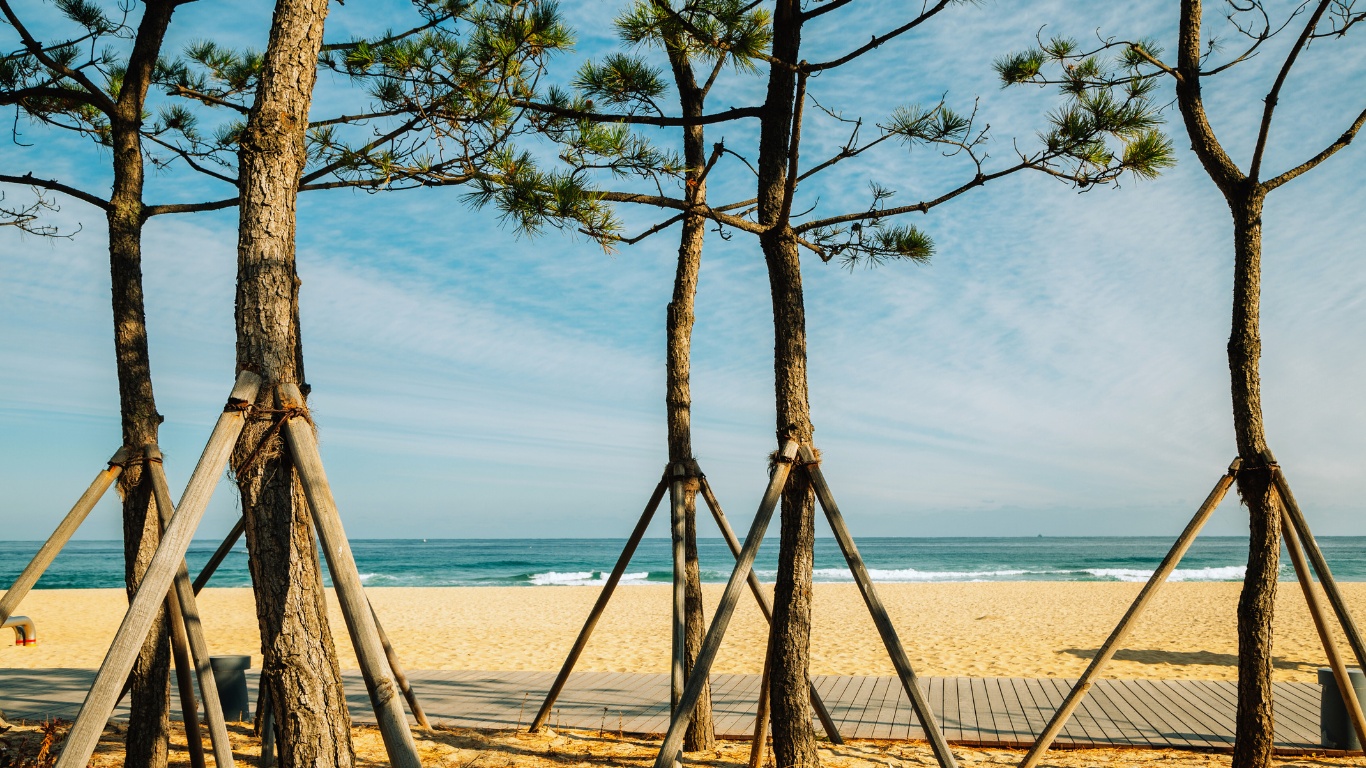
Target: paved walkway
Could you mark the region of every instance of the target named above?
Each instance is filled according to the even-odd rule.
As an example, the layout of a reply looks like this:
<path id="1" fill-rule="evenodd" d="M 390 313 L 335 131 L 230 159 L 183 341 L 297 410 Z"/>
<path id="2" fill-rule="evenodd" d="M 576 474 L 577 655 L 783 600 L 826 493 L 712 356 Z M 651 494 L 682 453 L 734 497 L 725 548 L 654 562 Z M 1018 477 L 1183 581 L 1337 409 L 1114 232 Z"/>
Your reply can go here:
<path id="1" fill-rule="evenodd" d="M 1233 682 L 1188 680 L 1106 680 L 1098 682 L 1056 743 L 1063 747 L 1124 745 L 1228 750 L 1232 744 L 1237 691 Z M 1073 681 L 1059 678 L 952 678 L 922 678 L 928 699 L 950 742 L 967 745 L 1027 747 L 1065 696 Z M 409 673 L 423 706 L 432 722 L 482 729 L 512 729 L 529 724 L 554 676 L 547 672 L 471 672 L 418 671 Z M 550 726 L 641 734 L 660 734 L 668 728 L 668 675 L 588 672 L 573 675 L 551 718 Z M 892 677 L 819 676 L 815 683 L 845 739 L 924 739 L 898 680 Z M 0 670 L 0 708 L 10 720 L 75 716 L 94 674 L 91 670 L 53 669 L 45 670 Z M 1276 683 L 1275 692 L 1276 745 L 1281 753 L 1323 752 L 1319 745 L 1320 687 L 1310 683 Z M 724 738 L 747 738 L 753 727 L 759 675 L 714 675 L 713 696 L 717 733 Z M 373 719 L 358 671 L 345 674 L 351 709 L 359 721 Z"/>

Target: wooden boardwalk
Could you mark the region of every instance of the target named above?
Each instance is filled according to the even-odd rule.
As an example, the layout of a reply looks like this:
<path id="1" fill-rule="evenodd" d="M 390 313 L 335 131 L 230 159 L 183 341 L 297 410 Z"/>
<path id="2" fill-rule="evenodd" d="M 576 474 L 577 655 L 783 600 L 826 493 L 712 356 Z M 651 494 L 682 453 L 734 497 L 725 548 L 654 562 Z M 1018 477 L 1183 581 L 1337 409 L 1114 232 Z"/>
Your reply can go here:
<path id="1" fill-rule="evenodd" d="M 1190 680 L 1100 680 L 1056 742 L 1059 747 L 1132 746 L 1226 750 L 1232 748 L 1236 690 L 1233 682 Z M 950 742 L 972 746 L 1028 747 L 1067 693 L 1073 681 L 1059 678 L 949 678 L 922 678 L 928 699 Z M 453 726 L 500 730 L 527 726 L 554 676 L 548 672 L 414 671 L 409 674 L 431 721 Z M 573 675 L 550 719 L 550 727 L 598 730 L 636 734 L 660 734 L 668 728 L 668 675 L 585 672 Z M 845 738 L 891 740 L 925 738 L 896 677 L 820 676 L 814 682 Z M 40 719 L 45 716 L 74 717 L 93 677 L 92 670 L 54 669 L 50 670 L 0 670 L 0 709 L 10 719 Z M 1275 683 L 1276 745 L 1281 753 L 1321 752 L 1319 731 L 1320 689 L 1313 683 Z M 716 729 L 722 738 L 747 738 L 752 731 L 759 679 L 758 675 L 714 675 L 713 694 Z M 345 674 L 351 709 L 358 721 L 373 719 L 358 672 Z"/>

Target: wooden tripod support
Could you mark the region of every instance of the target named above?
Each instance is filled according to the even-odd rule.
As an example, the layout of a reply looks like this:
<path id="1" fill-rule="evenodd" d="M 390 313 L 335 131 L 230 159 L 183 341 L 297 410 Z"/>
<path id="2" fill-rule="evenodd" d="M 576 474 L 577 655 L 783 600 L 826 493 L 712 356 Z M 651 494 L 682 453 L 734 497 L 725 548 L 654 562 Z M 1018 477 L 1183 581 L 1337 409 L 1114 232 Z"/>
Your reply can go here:
<path id="1" fill-rule="evenodd" d="M 401 704 L 396 701 L 397 686 L 384 650 L 372 608 L 364 593 L 357 568 L 324 470 L 311 423 L 303 414 L 304 398 L 294 383 L 282 383 L 280 388 L 284 409 L 297 409 L 298 414 L 286 419 L 284 433 L 309 506 L 334 586 L 392 767 L 397 768 L 422 768 Z"/>
<path id="2" fill-rule="evenodd" d="M 198 676 L 218 768 L 232 768 L 234 763 L 195 599 L 196 587 L 191 585 L 184 558 L 219 478 L 223 473 L 262 382 L 254 373 L 242 371 L 179 502 L 174 507 L 156 446 L 145 449 L 154 495 L 164 529 L 160 543 L 132 600 L 56 763 L 61 768 L 81 768 L 89 762 L 128 675 L 164 601 L 171 613 L 177 657 L 178 678 L 183 690 L 189 687 L 183 674 L 193 666 Z M 301 407 L 294 408 L 296 415 L 286 422 L 285 436 L 295 461 L 352 638 L 390 758 L 395 768 L 421 768 L 401 706 L 394 703 L 392 670 L 383 653 L 393 647 L 382 635 L 363 591 L 317 451 L 315 437 Z M 0 608 L 11 613 L 129 460 L 122 450 L 102 472 L 2 599 Z M 201 588 L 241 532 L 240 523 L 200 579 Z M 192 692 L 183 702 L 191 744 L 196 743 Z M 303 404 L 296 386 L 282 385 L 287 403 Z"/>
<path id="3" fill-rule="evenodd" d="M 413 690 L 395 650 L 376 614 L 375 621 L 387 660 L 412 714 L 418 725 L 425 730 L 431 731 L 431 725 Z M 211 578 L 243 533 L 245 529 L 245 518 L 240 518 L 195 579 L 193 585 L 193 593 L 197 596 Z"/>
<path id="4" fill-rule="evenodd" d="M 689 477 L 695 478 L 699 485 L 698 490 L 732 553 L 739 560 L 742 548 L 707 480 L 694 460 L 682 466 L 670 465 L 653 492 L 571 649 L 529 728 L 529 732 L 538 732 L 548 720 L 555 704 L 638 546 L 666 492 Z M 674 640 L 672 662 L 676 674 L 671 675 L 671 710 L 676 710 L 684 687 L 681 677 L 681 626 L 683 613 L 681 576 L 683 572 L 682 539 L 679 529 L 681 514 L 675 511 L 671 519 L 671 528 L 674 532 Z M 828 710 L 812 685 L 810 691 L 813 706 L 828 737 L 834 743 L 842 745 L 843 741 Z M 747 582 L 766 621 L 771 621 L 772 612 L 771 602 L 757 578 L 751 571 Z M 681 487 L 671 498 L 671 508 L 681 503 Z M 760 710 L 767 706 L 761 691 Z"/>
<path id="5" fill-rule="evenodd" d="M 221 414 L 172 518 L 133 598 L 111 646 L 70 732 L 57 764 L 61 768 L 83 768 L 87 765 L 113 709 L 120 691 L 153 624 L 160 606 L 170 590 L 217 481 L 226 468 L 233 447 L 245 424 L 244 411 L 230 407 Z M 260 386 L 260 379 L 255 374 L 243 371 L 238 378 L 228 402 L 252 403 Z M 230 748 L 220 768 L 233 766 Z"/>
<path id="6" fill-rule="evenodd" d="M 106 491 L 122 473 L 127 463 L 134 460 L 125 446 L 109 460 L 109 466 L 100 473 L 0 601 L 0 615 L 7 619 L 46 570 Z M 172 651 L 174 656 L 178 690 L 192 768 L 204 768 L 205 762 L 191 670 L 191 641 L 177 595 L 173 592 L 167 595 L 165 604 L 170 621 Z M 153 472 L 160 469 L 160 455 L 155 446 L 148 446 L 140 460 L 154 467 Z M 171 515 L 158 495 L 157 507 L 163 528 Z M 156 474 L 151 476 L 156 494 Z M 204 688 L 213 692 L 216 703 L 216 688 Z M 227 744 L 225 730 L 222 743 Z"/>
<path id="7" fill-rule="evenodd" d="M 22 601 L 50 565 L 104 494 L 121 475 L 129 457 L 126 448 L 120 448 L 109 460 L 106 468 L 100 472 L 28 564 L 0 599 L 0 624 L 9 619 Z"/>
<path id="8" fill-rule="evenodd" d="M 752 577 L 753 562 L 796 459 L 801 456 L 802 469 L 809 473 L 819 500 L 907 693 L 942 768 L 956 768 L 956 762 L 916 681 L 915 675 L 891 621 L 877 593 L 817 462 L 814 451 L 789 438 L 778 452 L 769 483 L 719 605 L 653 767 L 670 768 L 678 759 L 684 734 L 736 606 L 743 583 Z"/>
<path id="9" fill-rule="evenodd" d="M 1165 583 L 1233 484 L 1242 465 L 1241 459 L 1235 459 L 1183 531 L 1057 710 L 1020 764 L 1020 768 L 1034 768 L 1061 732 L 1092 686 L 1102 670 L 1111 659 L 1161 585 Z M 1274 471 L 1276 490 L 1283 503 L 1283 536 L 1299 581 L 1339 689 L 1361 743 L 1366 744 L 1366 720 L 1336 648 L 1322 608 L 1312 587 L 1312 579 L 1300 545 L 1301 538 L 1310 552 L 1314 566 L 1353 648 L 1365 648 L 1338 589 L 1279 468 L 1268 454 L 1267 458 Z M 1358 651 L 1358 663 L 1366 667 L 1366 658 Z"/>
<path id="10" fill-rule="evenodd" d="M 184 684 L 188 680 L 191 660 L 204 698 L 204 706 L 215 762 L 220 765 L 232 765 L 232 751 L 216 682 L 211 666 L 209 648 L 205 639 L 197 603 L 189 580 L 187 567 L 182 555 L 175 575 L 172 593 L 167 598 L 167 605 L 170 610 L 173 644 L 182 644 L 176 659 L 177 678 L 181 679 L 182 691 L 188 691 Z M 154 496 L 163 529 L 168 528 L 175 512 L 159 449 L 155 444 L 145 447 L 148 469 L 151 474 Z M 189 692 L 190 709 L 183 708 L 187 732 L 192 730 L 193 698 Z M 198 726 L 194 723 L 190 742 L 192 753 L 198 742 Z M 189 655 L 183 652 L 188 644 Z M 188 697 L 182 692 L 182 700 Z"/>

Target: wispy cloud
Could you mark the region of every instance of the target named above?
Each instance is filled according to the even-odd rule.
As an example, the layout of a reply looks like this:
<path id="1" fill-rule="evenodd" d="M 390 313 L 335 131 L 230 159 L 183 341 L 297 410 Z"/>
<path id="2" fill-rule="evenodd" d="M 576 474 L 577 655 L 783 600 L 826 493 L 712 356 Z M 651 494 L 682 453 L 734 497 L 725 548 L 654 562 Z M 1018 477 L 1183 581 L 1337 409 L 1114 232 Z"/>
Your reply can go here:
<path id="1" fill-rule="evenodd" d="M 1233 455 L 1225 359 L 1232 259 L 1227 211 L 1174 128 L 1181 166 L 1158 181 L 1080 194 L 1043 177 L 1005 179 L 916 221 L 939 243 L 935 264 L 847 272 L 811 259 L 806 267 L 813 409 L 828 474 L 857 533 L 868 535 L 1169 533 L 1178 530 Z M 329 469 L 351 533 L 358 536 L 624 535 L 663 465 L 663 317 L 673 273 L 674 244 L 667 233 L 613 255 L 563 236 L 522 239 L 497 226 L 489 212 L 468 212 L 453 190 L 375 196 L 347 193 L 307 196 L 301 205 L 300 258 L 307 367 Z M 1356 392 L 1365 376 L 1362 178 L 1366 157 L 1355 147 L 1274 195 L 1266 215 L 1265 401 L 1271 441 L 1323 533 L 1362 533 L 1359 499 L 1366 484 L 1366 409 Z M 107 263 L 98 219 L 70 204 L 87 228 L 75 241 L 52 243 L 0 233 L 0 356 L 0 482 L 13 491 L 0 513 L 4 537 L 42 537 L 119 439 L 108 315 Z M 1071 34 L 1171 33 L 1168 3 L 1097 4 L 1056 2 L 965 6 L 853 69 L 812 81 L 822 105 L 874 121 L 912 100 L 977 107 L 995 138 L 992 162 L 1010 160 L 1012 140 L 1030 142 L 1054 96 L 1046 92 L 998 89 L 989 70 L 992 56 L 1030 44 L 1041 23 L 1072 24 Z M 730 514 L 744 521 L 760 493 L 772 437 L 772 340 L 767 276 L 755 242 L 738 232 L 730 240 L 709 236 L 698 303 L 693 386 L 696 449 Z M 145 262 L 154 370 L 173 482 L 183 482 L 231 379 L 235 212 L 151 224 Z M 947 188 L 965 173 L 961 161 L 889 147 L 844 165 L 802 194 L 827 212 L 862 207 L 870 177 L 911 199 Z M 1363 46 L 1348 41 L 1339 80 L 1306 76 L 1286 96 L 1272 164 L 1285 164 L 1335 134 L 1342 84 L 1362 71 Z M 1208 90 L 1219 128 L 1244 157 L 1273 51 Z M 812 60 L 862 44 L 884 11 L 872 4 L 807 36 Z M 78 147 L 40 145 L 5 155 L 99 183 L 101 160 Z M 592 0 L 564 7 L 585 28 L 579 55 L 597 55 L 609 44 L 599 23 L 615 6 Z M 826 157 L 846 138 L 849 125 L 815 115 L 804 158 Z M 713 199 L 752 195 L 752 177 L 737 163 L 714 178 Z M 720 107 L 760 97 L 762 81 L 742 78 L 712 99 Z M 752 125 L 708 131 L 752 158 Z M 224 529 L 236 506 L 225 486 L 205 531 Z M 198 192 L 173 175 L 149 182 L 158 198 Z M 1212 530 L 1235 533 L 1243 520 L 1231 502 Z M 357 27 L 348 4 L 331 23 Z M 92 535 L 118 534 L 109 515 Z M 654 220 L 646 213 L 627 213 L 634 226 Z"/>

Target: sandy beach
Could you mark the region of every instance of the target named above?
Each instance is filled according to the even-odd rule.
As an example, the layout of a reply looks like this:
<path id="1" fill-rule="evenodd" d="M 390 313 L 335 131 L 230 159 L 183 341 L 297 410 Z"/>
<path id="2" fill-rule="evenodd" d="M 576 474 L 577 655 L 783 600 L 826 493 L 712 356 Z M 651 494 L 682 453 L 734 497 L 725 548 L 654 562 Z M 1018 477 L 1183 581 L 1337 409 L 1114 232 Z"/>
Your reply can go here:
<path id="1" fill-rule="evenodd" d="M 885 584 L 878 586 L 918 672 L 925 675 L 1006 676 L 1077 676 L 1139 590 L 1139 583 L 999 582 L 987 583 Z M 556 670 L 599 591 L 598 587 L 453 587 L 369 589 L 375 607 L 409 669 L 476 670 Z M 1108 677 L 1235 679 L 1237 583 L 1173 583 L 1165 586 L 1107 672 Z M 27 597 L 18 611 L 36 621 L 41 642 L 33 647 L 0 646 L 0 668 L 98 667 L 127 605 L 121 590 L 36 590 Z M 579 670 L 667 672 L 669 639 L 669 588 L 663 584 L 619 589 L 580 662 Z M 889 675 L 894 673 L 857 591 L 853 584 L 818 584 L 815 589 L 815 618 L 812 642 L 812 673 Z M 1297 584 L 1281 583 L 1278 594 L 1275 646 L 1276 680 L 1312 682 L 1325 659 Z M 260 664 L 254 606 L 250 589 L 208 589 L 199 598 L 208 638 L 214 654 L 253 654 L 255 668 Z M 760 672 L 764 639 L 763 618 L 747 594 L 731 627 L 716 666 L 717 672 Z M 335 600 L 330 611 L 343 668 L 356 667 Z M 1356 616 L 1366 618 L 1366 584 L 1342 585 Z M 706 585 L 710 613 L 723 585 Z"/>

